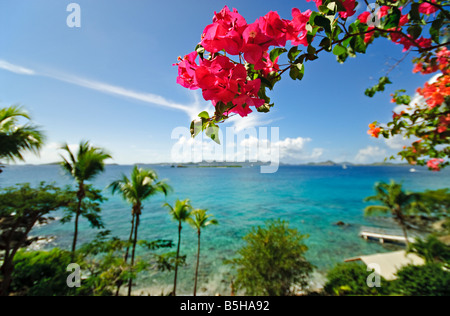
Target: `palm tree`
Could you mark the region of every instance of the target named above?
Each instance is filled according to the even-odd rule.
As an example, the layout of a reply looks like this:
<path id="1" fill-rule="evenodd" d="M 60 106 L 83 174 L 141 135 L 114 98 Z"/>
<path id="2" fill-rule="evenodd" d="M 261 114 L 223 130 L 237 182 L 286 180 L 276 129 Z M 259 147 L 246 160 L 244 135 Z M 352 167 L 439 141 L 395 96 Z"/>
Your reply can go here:
<path id="1" fill-rule="evenodd" d="M 207 210 L 197 209 L 192 212 L 192 216 L 187 221 L 193 228 L 197 230 L 198 240 L 198 244 L 197 261 L 196 265 L 195 278 L 194 291 L 193 295 L 196 296 L 199 265 L 200 257 L 200 247 L 201 233 L 201 229 L 205 228 L 211 225 L 217 225 L 218 221 L 212 218 L 212 215 L 207 214 Z"/>
<path id="2" fill-rule="evenodd" d="M 181 237 L 182 223 L 186 221 L 190 217 L 192 208 L 190 204 L 190 200 L 188 199 L 182 201 L 178 200 L 175 202 L 175 206 L 173 207 L 167 203 L 164 204 L 169 210 L 170 215 L 174 221 L 178 222 L 178 241 L 176 257 L 175 266 L 174 287 L 172 295 L 176 296 L 177 279 L 179 262 L 180 249 L 181 241 Z"/>
<path id="3" fill-rule="evenodd" d="M 383 182 L 375 184 L 376 195 L 368 197 L 363 201 L 371 201 L 380 202 L 382 205 L 372 205 L 365 208 L 364 212 L 366 216 L 370 216 L 378 214 L 390 214 L 393 216 L 394 220 L 398 222 L 403 231 L 403 232 L 407 246 L 409 246 L 409 241 L 407 235 L 407 222 L 406 215 L 412 211 L 416 201 L 418 199 L 418 195 L 414 193 L 410 193 L 402 191 L 402 185 L 395 182 L 396 181 L 392 181 L 388 184 Z"/>
<path id="4" fill-rule="evenodd" d="M 159 193 L 166 195 L 171 191 L 171 187 L 164 181 L 158 181 L 158 176 L 156 172 L 150 169 L 142 169 L 135 166 L 132 171 L 130 180 L 127 176 L 123 175 L 121 179 L 114 182 L 109 185 L 113 194 L 118 192 L 122 195 L 123 199 L 130 203 L 132 207 L 131 215 L 132 213 L 131 229 L 129 237 L 129 245 L 132 245 L 131 267 L 133 267 L 135 258 L 135 251 L 137 242 L 138 230 L 143 207 L 142 203 L 147 199 Z M 132 289 L 132 279 L 129 280 L 128 294 L 130 297 Z M 124 259 L 125 263 L 127 262 L 129 255 L 129 247 L 128 245 Z M 117 296 L 121 285 L 119 284 L 116 294 Z"/>
<path id="5" fill-rule="evenodd" d="M 0 109 L 0 159 L 17 160 L 24 160 L 23 154 L 28 151 L 30 151 L 37 154 L 42 147 L 45 139 L 43 132 L 39 130 L 37 126 L 28 123 L 24 125 L 18 125 L 20 119 L 31 120 L 30 116 L 19 106 L 12 106 L 6 108 Z"/>
<path id="6" fill-rule="evenodd" d="M 77 183 L 78 187 L 76 195 L 77 197 L 77 206 L 75 210 L 75 221 L 74 236 L 72 246 L 72 257 L 75 253 L 78 235 L 78 224 L 82 209 L 83 200 L 86 196 L 86 191 L 85 182 L 94 179 L 99 174 L 104 171 L 105 160 L 111 158 L 111 156 L 104 149 L 92 146 L 88 141 L 80 143 L 76 157 L 72 152 L 66 143 L 61 149 L 65 150 L 69 157 L 66 159 L 62 154 L 61 157 L 63 160 L 61 163 L 62 168 L 69 174 L 72 176 Z"/>

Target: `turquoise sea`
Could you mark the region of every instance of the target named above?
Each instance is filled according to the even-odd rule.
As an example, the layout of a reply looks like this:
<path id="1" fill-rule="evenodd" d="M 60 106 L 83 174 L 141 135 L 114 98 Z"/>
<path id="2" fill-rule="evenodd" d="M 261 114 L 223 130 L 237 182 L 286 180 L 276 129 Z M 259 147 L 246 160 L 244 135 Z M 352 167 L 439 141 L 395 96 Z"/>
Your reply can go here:
<path id="1" fill-rule="evenodd" d="M 232 258 L 242 243 L 242 238 L 252 226 L 264 224 L 266 220 L 280 218 L 290 222 L 290 226 L 309 236 L 307 257 L 316 267 L 315 281 L 320 282 L 327 269 L 349 257 L 393 250 L 395 246 L 364 241 L 358 235 L 361 226 L 381 226 L 392 225 L 390 221 L 374 218 L 365 218 L 362 211 L 366 205 L 362 200 L 372 194 L 375 182 L 394 180 L 402 182 L 407 190 L 418 191 L 450 187 L 450 170 L 434 173 L 419 167 L 413 174 L 408 166 L 349 166 L 346 170 L 339 166 L 282 166 L 276 174 L 261 174 L 259 168 L 172 168 L 168 166 L 150 166 L 157 171 L 161 179 L 168 179 L 175 191 L 165 200 L 162 196 L 146 201 L 141 222 L 139 238 L 151 240 L 159 238 L 177 240 L 177 224 L 171 221 L 163 204 L 167 200 L 170 204 L 177 198 L 191 200 L 194 207 L 209 209 L 220 222 L 219 226 L 207 228 L 202 235 L 202 254 L 200 270 L 199 289 L 205 294 L 229 294 L 231 276 L 229 267 L 223 264 L 223 260 Z M 58 166 L 7 166 L 0 176 L 0 188 L 20 183 L 55 182 L 60 185 L 73 184 L 70 178 L 63 173 Z M 131 217 L 130 208 L 119 196 L 113 196 L 105 189 L 108 200 L 103 206 L 103 217 L 107 229 L 111 230 L 113 235 L 126 239 L 128 235 Z M 185 224 L 182 237 L 182 251 L 187 257 L 187 266 L 180 269 L 179 294 L 191 295 L 192 291 L 197 242 L 195 231 Z M 136 288 L 155 294 L 168 293 L 171 289 L 173 281 L 172 273 L 142 274 Z M 73 230 L 73 224 L 62 225 L 57 221 L 34 230 L 33 235 L 55 235 L 57 239 L 46 247 L 64 247 L 69 249 Z M 123 174 L 129 175 L 132 166 L 110 165 L 93 183 L 98 188 L 102 189 Z M 83 221 L 79 242 L 88 242 L 97 234 Z M 340 220 L 350 225 L 341 227 L 335 225 Z"/>

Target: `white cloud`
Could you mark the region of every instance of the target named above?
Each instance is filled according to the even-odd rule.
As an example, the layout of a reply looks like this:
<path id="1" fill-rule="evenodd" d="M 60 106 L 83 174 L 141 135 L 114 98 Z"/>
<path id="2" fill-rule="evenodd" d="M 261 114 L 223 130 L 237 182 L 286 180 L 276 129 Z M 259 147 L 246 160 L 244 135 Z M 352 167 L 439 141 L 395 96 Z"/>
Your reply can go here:
<path id="1" fill-rule="evenodd" d="M 179 162 L 221 161 L 234 162 L 241 162 L 246 161 L 254 162 L 258 161 L 267 162 L 274 162 L 296 163 L 313 161 L 317 161 L 323 154 L 324 150 L 321 148 L 315 148 L 310 151 L 307 148 L 307 144 L 313 141 L 309 138 L 298 137 L 272 141 L 268 139 L 260 139 L 254 136 L 250 136 L 246 138 L 237 137 L 240 141 L 236 142 L 235 139 L 230 140 L 226 139 L 222 136 L 220 145 L 200 134 L 194 139 L 187 136 L 181 136 L 177 141 L 172 148 L 172 162 Z"/>
<path id="2" fill-rule="evenodd" d="M 39 155 L 35 155 L 35 154 L 30 152 L 26 152 L 23 156 L 26 164 L 43 164 L 54 163 L 62 160 L 60 155 L 64 152 L 59 148 L 63 147 L 61 143 L 52 142 L 45 145 L 40 151 Z M 72 152 L 76 152 L 79 145 L 77 144 L 69 144 L 69 147 Z M 20 163 L 22 162 L 17 162 Z"/>
<path id="3" fill-rule="evenodd" d="M 34 75 L 36 74 L 33 70 L 20 66 L 12 64 L 3 60 L 0 60 L 0 69 L 1 69 L 18 74 L 25 75 Z"/>
<path id="4" fill-rule="evenodd" d="M 249 115 L 248 116 L 243 118 L 238 115 L 236 115 L 228 119 L 227 123 L 231 124 L 235 128 L 236 132 L 239 132 L 249 128 L 252 128 L 266 126 L 270 125 L 270 124 L 275 121 L 273 119 L 267 120 L 268 119 L 263 119 L 264 116 L 268 116 L 264 113 L 254 112 Z"/>
<path id="5" fill-rule="evenodd" d="M 365 148 L 360 150 L 359 151 L 354 160 L 357 163 L 371 163 L 383 161 L 386 158 L 387 154 L 386 150 L 376 146 L 369 146 Z"/>
<path id="6" fill-rule="evenodd" d="M 387 146 L 392 149 L 398 150 L 402 150 L 404 146 L 409 146 L 416 140 L 418 139 L 414 138 L 407 138 L 402 135 L 396 135 L 394 136 L 384 140 Z"/>
<path id="7" fill-rule="evenodd" d="M 31 75 L 47 77 L 79 86 L 107 94 L 124 97 L 140 101 L 145 103 L 168 108 L 183 111 L 192 119 L 196 118 L 199 112 L 209 108 L 208 103 L 200 101 L 197 93 L 194 93 L 194 103 L 190 104 L 181 104 L 167 99 L 162 96 L 150 93 L 134 91 L 134 90 L 101 82 L 67 74 L 53 72 L 41 73 L 37 73 L 36 71 L 20 66 L 12 64 L 3 60 L 0 60 L 0 69 L 23 75 Z"/>

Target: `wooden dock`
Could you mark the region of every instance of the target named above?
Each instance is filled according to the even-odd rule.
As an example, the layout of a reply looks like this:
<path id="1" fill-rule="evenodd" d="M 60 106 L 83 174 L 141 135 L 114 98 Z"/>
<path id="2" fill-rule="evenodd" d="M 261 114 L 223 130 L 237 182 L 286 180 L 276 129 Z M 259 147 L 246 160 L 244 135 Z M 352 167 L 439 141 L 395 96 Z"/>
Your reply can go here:
<path id="1" fill-rule="evenodd" d="M 401 230 L 387 229 L 372 227 L 362 227 L 360 234 L 360 236 L 366 240 L 377 240 L 381 243 L 389 242 L 406 244 L 406 238 L 403 236 L 403 232 Z M 409 236 L 411 234 L 408 234 L 408 240 L 411 243 L 415 241 L 415 236 Z"/>

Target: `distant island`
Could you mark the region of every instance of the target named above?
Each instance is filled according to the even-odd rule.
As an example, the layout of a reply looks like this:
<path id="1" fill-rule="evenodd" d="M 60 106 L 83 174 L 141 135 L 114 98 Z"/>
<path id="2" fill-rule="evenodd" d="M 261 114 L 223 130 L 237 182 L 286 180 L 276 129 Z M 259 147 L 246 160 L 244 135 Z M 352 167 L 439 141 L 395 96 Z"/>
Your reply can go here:
<path id="1" fill-rule="evenodd" d="M 147 166 L 159 166 L 177 168 L 240 168 L 259 167 L 263 165 L 268 165 L 270 162 L 239 162 L 235 163 L 215 161 L 211 162 L 202 161 L 204 162 L 176 163 L 165 162 L 159 163 L 136 163 L 132 165 Z M 336 162 L 329 160 L 321 162 L 295 163 L 285 163 L 281 162 L 278 166 L 340 166 L 344 167 L 357 166 L 411 166 L 407 163 L 378 162 L 367 164 L 362 164 L 347 162 Z M 43 165 L 41 166 L 59 165 L 59 162 L 52 162 L 54 163 L 36 164 L 23 164 L 23 166 L 36 166 Z M 112 166 L 127 165 L 129 164 L 125 164 L 110 163 L 105 165 Z"/>

